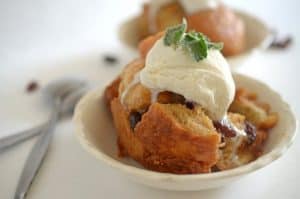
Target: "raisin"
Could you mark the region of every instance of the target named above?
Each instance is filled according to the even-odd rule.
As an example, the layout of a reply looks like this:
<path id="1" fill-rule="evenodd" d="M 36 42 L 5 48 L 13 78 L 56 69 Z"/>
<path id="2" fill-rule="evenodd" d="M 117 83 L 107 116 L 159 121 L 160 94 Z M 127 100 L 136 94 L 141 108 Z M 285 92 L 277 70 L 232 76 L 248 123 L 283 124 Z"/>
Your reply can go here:
<path id="1" fill-rule="evenodd" d="M 222 171 L 215 165 L 211 167 L 211 172 L 217 172 Z"/>
<path id="2" fill-rule="evenodd" d="M 251 122 L 245 121 L 245 129 L 244 129 L 247 135 L 248 139 L 248 144 L 251 144 L 255 141 L 256 137 L 256 130 L 255 126 L 250 123 Z"/>
<path id="3" fill-rule="evenodd" d="M 32 81 L 28 83 L 26 87 L 26 91 L 29 93 L 33 92 L 38 89 L 39 86 L 37 82 L 36 81 Z"/>
<path id="4" fill-rule="evenodd" d="M 194 109 L 195 106 L 193 102 L 189 101 L 186 101 L 185 103 L 186 107 L 190 109 Z"/>
<path id="5" fill-rule="evenodd" d="M 235 137 L 237 133 L 236 132 L 229 124 L 225 124 L 219 121 L 214 121 L 213 123 L 217 131 L 226 137 Z"/>
<path id="6" fill-rule="evenodd" d="M 292 38 L 291 36 L 287 36 L 287 37 L 281 39 L 275 38 L 273 42 L 272 42 L 270 46 L 271 48 L 280 49 L 285 49 L 290 46 L 292 42 Z"/>
<path id="7" fill-rule="evenodd" d="M 109 55 L 105 55 L 104 57 L 104 61 L 109 64 L 114 64 L 118 62 L 118 60 L 115 56 Z"/>
<path id="8" fill-rule="evenodd" d="M 134 111 L 130 113 L 129 118 L 130 125 L 131 129 L 134 129 L 137 123 L 141 120 L 142 114 L 138 112 Z"/>

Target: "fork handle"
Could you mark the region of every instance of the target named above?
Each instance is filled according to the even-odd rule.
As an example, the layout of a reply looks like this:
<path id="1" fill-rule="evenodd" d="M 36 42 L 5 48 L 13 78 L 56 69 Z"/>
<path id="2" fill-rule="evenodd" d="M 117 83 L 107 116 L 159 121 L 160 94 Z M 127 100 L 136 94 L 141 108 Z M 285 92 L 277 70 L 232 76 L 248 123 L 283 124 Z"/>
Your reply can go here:
<path id="1" fill-rule="evenodd" d="M 30 138 L 39 134 L 44 126 L 46 125 L 44 124 L 33 128 L 26 130 L 20 132 L 0 139 L 0 153 L 4 151 L 10 147 L 15 145 Z"/>
<path id="2" fill-rule="evenodd" d="M 20 178 L 14 198 L 17 199 L 24 199 L 33 181 L 33 180 L 37 173 L 45 156 L 47 152 L 48 147 L 53 135 L 53 132 L 54 128 L 59 116 L 59 108 L 58 110 L 59 105 L 57 105 L 53 110 L 50 121 L 46 125 L 42 131 L 31 151 L 27 159 Z"/>

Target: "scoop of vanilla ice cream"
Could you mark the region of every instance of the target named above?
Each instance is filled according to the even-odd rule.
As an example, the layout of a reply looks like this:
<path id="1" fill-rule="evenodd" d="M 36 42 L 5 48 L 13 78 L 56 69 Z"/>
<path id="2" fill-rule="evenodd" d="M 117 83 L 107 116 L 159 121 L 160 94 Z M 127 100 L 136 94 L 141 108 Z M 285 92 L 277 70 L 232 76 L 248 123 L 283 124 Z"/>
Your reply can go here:
<path id="1" fill-rule="evenodd" d="M 215 120 L 220 120 L 225 116 L 230 104 L 233 101 L 235 93 L 235 86 L 228 63 L 223 56 L 218 50 L 209 50 L 207 58 L 197 62 L 187 52 L 180 48 L 175 49 L 164 45 L 163 39 L 159 39 L 149 52 L 146 58 L 146 65 L 140 73 L 140 80 L 143 85 L 153 90 L 164 91 L 170 91 L 184 96 L 186 99 L 197 103 L 207 110 L 210 117 Z"/>

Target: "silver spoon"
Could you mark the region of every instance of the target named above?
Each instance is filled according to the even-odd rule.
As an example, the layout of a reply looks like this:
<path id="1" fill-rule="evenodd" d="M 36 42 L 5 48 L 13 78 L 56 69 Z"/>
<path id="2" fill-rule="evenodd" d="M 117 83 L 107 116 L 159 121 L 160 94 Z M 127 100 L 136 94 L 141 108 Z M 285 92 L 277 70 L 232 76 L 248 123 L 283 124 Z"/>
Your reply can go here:
<path id="1" fill-rule="evenodd" d="M 43 128 L 45 124 L 43 124 L 38 126 L 37 126 L 33 128 L 21 131 L 12 135 L 10 135 L 0 139 L 0 153 L 15 145 L 24 141 L 39 134 L 40 134 L 42 128 Z"/>
<path id="2" fill-rule="evenodd" d="M 23 199 L 28 191 L 33 180 L 38 171 L 45 156 L 50 142 L 53 135 L 53 131 L 56 123 L 59 117 L 63 115 L 63 113 L 69 112 L 73 109 L 77 102 L 80 98 L 85 92 L 86 85 L 84 82 L 76 80 L 63 80 L 49 86 L 45 89 L 46 93 L 46 98 L 52 106 L 52 112 L 51 117 L 49 121 L 42 130 L 41 134 L 38 138 L 29 155 L 27 159 L 20 178 L 15 195 L 14 199 Z"/>
<path id="3" fill-rule="evenodd" d="M 0 153 L 13 146 L 24 141 L 41 133 L 41 131 L 49 121 L 47 121 L 47 122 L 36 127 L 26 130 L 24 130 L 14 134 L 0 139 Z M 83 87 L 86 85 L 83 81 L 67 79 L 56 81 L 47 86 L 44 92 L 45 92 L 46 98 L 49 98 L 49 95 L 53 96 L 58 88 L 63 84 L 68 84 L 72 82 L 72 86 L 78 87 Z"/>

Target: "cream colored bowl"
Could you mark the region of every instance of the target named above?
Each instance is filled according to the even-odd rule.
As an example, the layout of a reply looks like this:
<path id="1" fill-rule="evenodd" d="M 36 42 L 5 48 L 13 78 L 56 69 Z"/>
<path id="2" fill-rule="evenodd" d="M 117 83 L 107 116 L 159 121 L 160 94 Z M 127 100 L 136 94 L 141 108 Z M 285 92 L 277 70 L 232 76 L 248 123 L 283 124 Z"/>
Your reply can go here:
<path id="1" fill-rule="evenodd" d="M 194 190 L 200 190 L 222 186 L 230 182 L 269 164 L 280 157 L 288 148 L 292 143 L 296 133 L 296 119 L 288 104 L 284 102 L 280 95 L 274 91 L 265 84 L 249 77 L 235 73 L 234 77 L 237 87 L 243 87 L 258 93 L 260 99 L 269 103 L 274 111 L 279 113 L 280 120 L 276 127 L 271 130 L 270 135 L 265 147 L 264 155 L 249 164 L 233 169 L 216 173 L 202 174 L 179 175 L 173 174 L 156 172 L 145 169 L 136 162 L 128 158 L 119 158 L 116 141 L 117 139 L 111 116 L 103 100 L 103 87 L 90 92 L 80 100 L 75 110 L 74 121 L 76 128 L 76 134 L 81 145 L 90 153 L 102 162 L 108 164 L 120 173 L 137 182 L 154 187 L 162 189 L 175 190 L 183 190 L 187 191 Z"/>
<path id="2" fill-rule="evenodd" d="M 266 24 L 265 24 L 259 19 L 251 15 L 241 11 L 234 11 L 244 22 L 246 29 L 246 48 L 243 53 L 233 56 L 227 57 L 227 60 L 232 67 L 233 68 L 241 65 L 249 58 L 253 55 L 255 51 L 259 51 L 267 49 L 273 39 L 273 34 Z M 119 37 L 121 42 L 134 49 L 136 49 L 138 44 L 138 34 L 137 17 L 135 17 L 130 19 L 122 24 L 119 29 Z"/>

